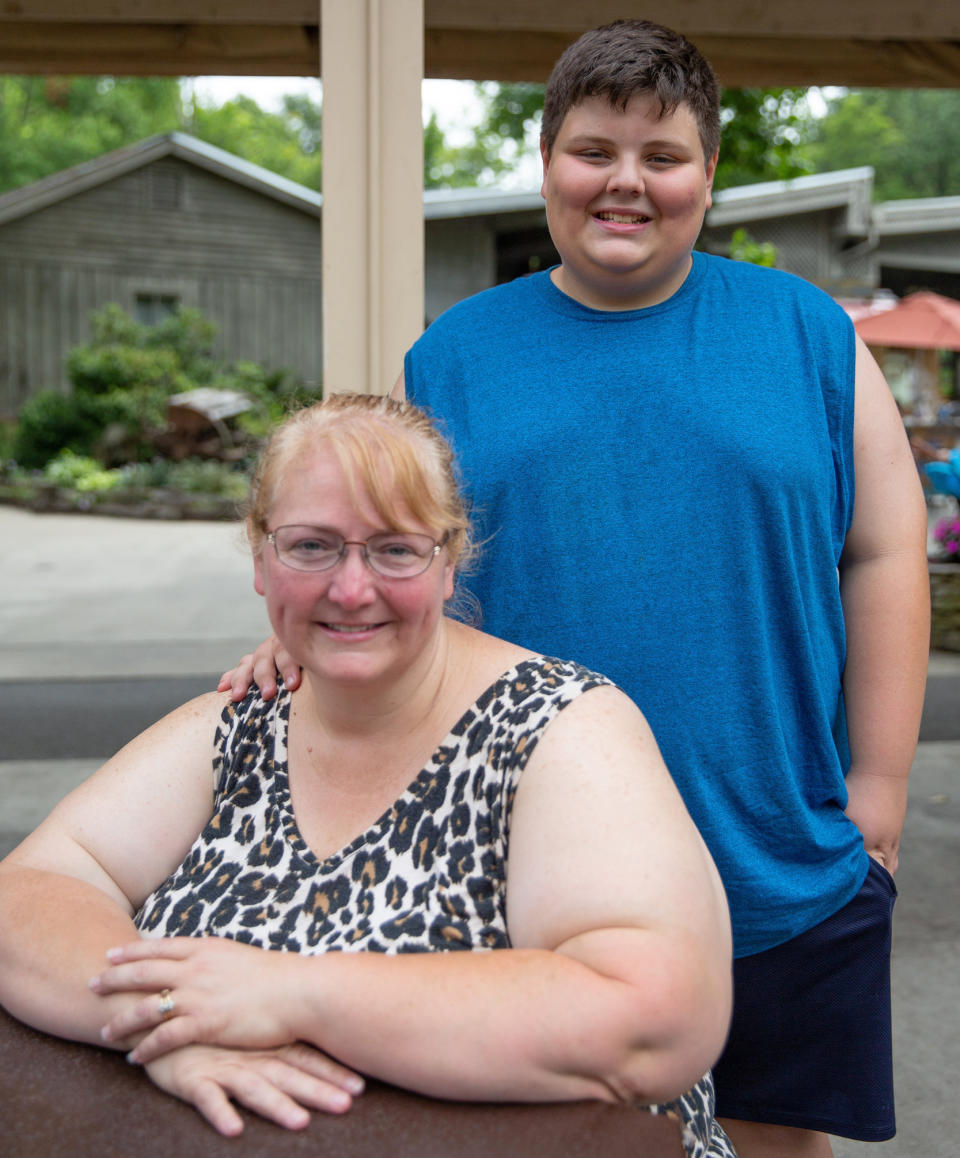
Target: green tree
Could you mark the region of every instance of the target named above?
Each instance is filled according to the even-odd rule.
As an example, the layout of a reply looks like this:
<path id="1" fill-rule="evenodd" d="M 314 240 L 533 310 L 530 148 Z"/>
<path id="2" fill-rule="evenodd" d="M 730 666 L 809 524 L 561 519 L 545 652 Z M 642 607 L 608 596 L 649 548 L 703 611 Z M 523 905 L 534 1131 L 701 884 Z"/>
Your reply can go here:
<path id="1" fill-rule="evenodd" d="M 530 138 L 534 130 L 538 134 L 543 108 L 545 89 L 543 85 L 528 83 L 488 83 L 477 87 L 486 96 L 486 111 L 480 132 L 494 140 L 498 138 L 516 142 L 518 146 Z"/>
<path id="2" fill-rule="evenodd" d="M 426 188 L 450 188 L 492 184 L 498 178 L 514 169 L 525 152 L 529 152 L 542 114 L 544 85 L 523 83 L 503 84 L 484 82 L 474 86 L 483 107 L 481 119 L 473 129 L 473 140 L 462 146 L 453 146 L 448 143 L 433 113 L 424 130 L 424 182 Z"/>
<path id="3" fill-rule="evenodd" d="M 808 151 L 818 172 L 869 165 L 875 169 L 875 195 L 879 200 L 955 195 L 960 192 L 960 92 L 952 90 L 860 90 L 843 94 L 829 102 L 827 114 L 816 124 L 816 133 Z"/>
<path id="4" fill-rule="evenodd" d="M 179 83 L 173 79 L 137 78 L 4 76 L 0 78 L 0 191 L 14 188 L 156 133 L 173 131 L 183 126 Z"/>
<path id="5" fill-rule="evenodd" d="M 721 103 L 722 138 L 714 188 L 719 189 L 770 180 L 784 180 L 805 174 L 813 170 L 805 148 L 814 125 L 805 90 L 798 88 L 746 88 L 724 90 Z"/>
<path id="6" fill-rule="evenodd" d="M 322 167 L 321 140 L 321 106 L 306 95 L 286 94 L 281 109 L 276 113 L 265 110 L 249 97 L 241 96 L 220 105 L 191 101 L 186 116 L 187 130 L 198 138 L 315 190 L 321 189 Z"/>
<path id="7" fill-rule="evenodd" d="M 309 187 L 321 188 L 321 106 L 304 95 L 287 95 L 279 112 L 268 112 L 246 96 L 218 105 L 183 97 L 179 81 L 172 78 L 46 77 L 0 76 L 0 192 L 23 185 L 47 175 L 156 134 L 182 130 Z"/>
<path id="8" fill-rule="evenodd" d="M 464 146 L 450 146 L 433 113 L 424 129 L 424 188 L 454 188 L 471 187 L 484 183 L 488 184 L 509 167 L 496 149 L 488 149 L 479 138 Z"/>

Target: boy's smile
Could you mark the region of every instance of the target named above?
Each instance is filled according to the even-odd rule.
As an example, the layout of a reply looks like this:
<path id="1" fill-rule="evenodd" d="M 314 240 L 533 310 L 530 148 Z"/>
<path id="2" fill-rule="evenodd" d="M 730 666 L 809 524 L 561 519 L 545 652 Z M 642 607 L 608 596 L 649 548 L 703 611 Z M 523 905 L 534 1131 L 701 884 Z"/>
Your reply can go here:
<path id="1" fill-rule="evenodd" d="M 608 310 L 642 308 L 667 299 L 681 286 L 690 268 L 691 253 L 709 205 L 716 157 L 705 160 L 695 117 L 685 104 L 661 118 L 657 100 L 646 95 L 633 96 L 622 113 L 601 97 L 589 97 L 567 113 L 549 156 L 543 148 L 544 176 L 542 188 L 551 235 L 563 263 L 552 275 L 556 287 L 587 306 Z"/>

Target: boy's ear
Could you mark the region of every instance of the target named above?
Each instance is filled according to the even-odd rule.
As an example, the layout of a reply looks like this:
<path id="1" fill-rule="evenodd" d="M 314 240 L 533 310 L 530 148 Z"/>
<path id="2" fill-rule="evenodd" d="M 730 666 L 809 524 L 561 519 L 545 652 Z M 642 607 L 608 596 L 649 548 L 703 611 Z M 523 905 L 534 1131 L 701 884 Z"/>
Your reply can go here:
<path id="1" fill-rule="evenodd" d="M 550 154 L 545 141 L 541 135 L 539 145 L 542 164 L 542 169 L 543 175 L 540 193 L 542 197 L 545 197 L 545 186 L 548 168 L 550 161 Z"/>
<path id="2" fill-rule="evenodd" d="M 706 167 L 707 190 L 706 207 L 708 210 L 712 205 L 712 187 L 718 161 L 719 150 L 716 150 L 711 157 L 707 160 Z"/>

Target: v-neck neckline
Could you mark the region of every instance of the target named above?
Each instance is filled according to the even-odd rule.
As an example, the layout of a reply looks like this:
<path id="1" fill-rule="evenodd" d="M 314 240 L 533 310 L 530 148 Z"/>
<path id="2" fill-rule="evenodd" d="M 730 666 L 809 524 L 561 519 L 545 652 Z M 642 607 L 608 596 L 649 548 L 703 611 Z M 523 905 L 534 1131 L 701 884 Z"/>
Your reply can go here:
<path id="1" fill-rule="evenodd" d="M 281 686 L 278 691 L 274 707 L 275 719 L 273 757 L 273 773 L 269 789 L 277 807 L 285 837 L 298 857 L 314 871 L 325 873 L 335 871 L 345 860 L 365 845 L 378 843 L 385 832 L 410 803 L 427 795 L 433 786 L 435 778 L 447 764 L 444 756 L 495 696 L 500 686 L 517 678 L 526 670 L 542 665 L 546 657 L 538 656 L 521 660 L 505 670 L 482 691 L 460 715 L 437 746 L 423 767 L 403 790 L 374 822 L 338 850 L 326 856 L 317 855 L 304 838 L 295 814 L 289 784 L 289 751 L 288 736 L 292 693 Z"/>

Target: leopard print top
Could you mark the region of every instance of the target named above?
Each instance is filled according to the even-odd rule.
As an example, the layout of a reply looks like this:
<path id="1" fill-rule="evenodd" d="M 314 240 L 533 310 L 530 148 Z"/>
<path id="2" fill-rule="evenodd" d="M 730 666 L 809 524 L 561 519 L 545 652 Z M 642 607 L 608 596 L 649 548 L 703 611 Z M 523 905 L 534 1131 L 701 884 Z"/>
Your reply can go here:
<path id="1" fill-rule="evenodd" d="M 462 716 L 410 786 L 373 825 L 336 854 L 319 861 L 300 835 L 289 792 L 286 746 L 291 697 L 282 687 L 274 701 L 264 702 L 254 688 L 242 703 L 226 705 L 216 737 L 214 813 L 179 867 L 145 902 L 134 919 L 144 937 L 218 935 L 265 948 L 312 954 L 335 951 L 417 952 L 509 948 L 505 905 L 511 804 L 521 775 L 545 727 L 568 704 L 586 691 L 610 681 L 575 664 L 540 658 L 519 663 L 489 687 Z M 713 1147 L 723 1135 L 712 1119 L 712 1085 L 708 1077 L 676 1103 L 652 1109 L 681 1119 L 690 1158 L 718 1158 L 731 1152 Z"/>

